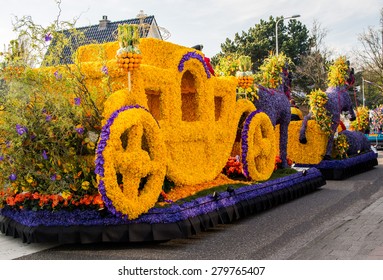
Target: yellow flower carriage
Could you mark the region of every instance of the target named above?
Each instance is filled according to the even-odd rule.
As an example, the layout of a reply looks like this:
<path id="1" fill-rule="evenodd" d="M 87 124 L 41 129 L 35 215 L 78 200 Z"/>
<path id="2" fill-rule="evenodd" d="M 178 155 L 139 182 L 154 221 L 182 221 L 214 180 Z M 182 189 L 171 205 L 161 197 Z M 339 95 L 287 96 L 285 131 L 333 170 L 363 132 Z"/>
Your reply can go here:
<path id="1" fill-rule="evenodd" d="M 142 55 L 142 62 L 138 68 L 130 72 L 128 81 L 127 70 L 118 67 L 115 55 L 118 46 L 116 42 L 103 45 L 109 59 L 106 64 L 113 81 L 113 91 L 104 104 L 104 123 L 97 149 L 96 162 L 96 172 L 98 176 L 99 187 L 107 206 L 127 216 L 131 219 L 149 210 L 156 203 L 161 192 L 165 176 L 178 185 L 203 183 L 215 179 L 221 172 L 234 148 L 241 144 L 241 159 L 244 164 L 246 175 L 254 180 L 267 180 L 273 171 L 276 152 L 276 144 L 273 127 L 266 113 L 258 112 L 250 101 L 236 98 L 237 81 L 235 77 L 214 77 L 209 71 L 204 61 L 203 54 L 193 49 L 154 39 L 141 39 L 140 48 Z M 80 63 L 92 46 L 84 46 L 78 51 Z M 237 130 L 242 123 L 244 127 L 240 136 Z M 93 80 L 98 78 L 95 74 Z M 90 84 L 92 79 L 87 79 Z"/>

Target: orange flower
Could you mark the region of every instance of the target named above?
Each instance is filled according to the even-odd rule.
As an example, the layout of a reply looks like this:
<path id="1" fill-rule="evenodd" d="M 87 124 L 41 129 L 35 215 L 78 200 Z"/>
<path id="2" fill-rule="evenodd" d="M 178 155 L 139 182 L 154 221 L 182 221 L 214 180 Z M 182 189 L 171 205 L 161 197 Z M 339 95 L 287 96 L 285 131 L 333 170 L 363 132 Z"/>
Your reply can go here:
<path id="1" fill-rule="evenodd" d="M 7 197 L 6 199 L 6 203 L 10 206 L 14 206 L 15 204 L 14 198 L 12 197 Z"/>

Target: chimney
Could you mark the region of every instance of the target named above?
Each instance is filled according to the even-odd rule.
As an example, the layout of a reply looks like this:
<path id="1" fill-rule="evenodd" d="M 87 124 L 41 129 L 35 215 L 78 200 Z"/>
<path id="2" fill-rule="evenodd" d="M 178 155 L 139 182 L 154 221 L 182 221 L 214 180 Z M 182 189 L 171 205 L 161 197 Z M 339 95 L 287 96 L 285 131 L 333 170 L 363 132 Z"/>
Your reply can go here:
<path id="1" fill-rule="evenodd" d="M 110 24 L 110 21 L 108 20 L 106 15 L 105 15 L 101 18 L 103 19 L 99 21 L 99 26 L 98 30 L 103 30 L 107 29 L 108 25 L 109 22 Z"/>

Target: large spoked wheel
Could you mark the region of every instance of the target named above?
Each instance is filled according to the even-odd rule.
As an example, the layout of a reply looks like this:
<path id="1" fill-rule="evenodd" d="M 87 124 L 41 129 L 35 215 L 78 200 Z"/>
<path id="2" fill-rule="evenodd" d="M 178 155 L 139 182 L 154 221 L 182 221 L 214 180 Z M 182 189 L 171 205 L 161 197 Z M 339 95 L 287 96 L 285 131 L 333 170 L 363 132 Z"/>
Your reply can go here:
<path id="1" fill-rule="evenodd" d="M 113 113 L 104 126 L 101 133 L 101 138 L 97 147 L 96 170 L 98 176 L 99 188 L 107 208 L 112 212 L 118 214 L 127 215 L 130 220 L 136 218 L 141 214 L 147 212 L 156 203 L 161 192 L 166 172 L 166 149 L 158 123 L 146 109 L 137 105 L 124 107 Z"/>
<path id="2" fill-rule="evenodd" d="M 260 181 L 269 179 L 274 170 L 276 153 L 276 142 L 274 128 L 269 117 L 264 113 L 258 110 L 249 114 L 245 121 L 241 136 L 241 155 L 243 166 L 245 176 L 253 180 Z"/>

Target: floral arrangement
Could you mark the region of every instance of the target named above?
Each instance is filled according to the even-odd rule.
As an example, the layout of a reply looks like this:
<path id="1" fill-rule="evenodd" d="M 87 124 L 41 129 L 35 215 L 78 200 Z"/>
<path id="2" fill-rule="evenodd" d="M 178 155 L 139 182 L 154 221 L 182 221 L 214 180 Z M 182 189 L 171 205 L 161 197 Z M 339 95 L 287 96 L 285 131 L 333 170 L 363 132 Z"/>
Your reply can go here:
<path id="1" fill-rule="evenodd" d="M 102 98 L 109 94 L 109 77 L 108 68 L 101 64 L 97 66 L 97 75 L 101 78 L 96 85 L 99 90 L 94 90 L 83 77 L 90 76 L 86 72 L 88 65 L 75 64 L 47 67 L 37 69 L 24 65 L 23 70 L 17 77 L 13 77 L 7 80 L 7 90 L 3 93 L 2 111 L 0 125 L 0 179 L 2 186 L 0 196 L 0 207 L 38 211 L 45 209 L 49 210 L 82 208 L 88 206 L 95 209 L 104 209 L 103 202 L 98 191 L 96 179 L 94 173 L 94 153 L 101 125 Z M 52 56 L 59 56 L 51 50 L 49 54 L 45 57 L 47 61 L 53 61 Z M 104 91 L 103 96 L 98 95 L 99 91 Z M 7 75 L 6 71 L 0 75 Z M 61 35 L 55 33 L 57 38 Z"/>
<path id="2" fill-rule="evenodd" d="M 76 98 L 71 101 L 60 95 L 54 96 L 44 94 L 37 89 L 25 88 L 27 92 L 21 91 L 15 92 L 11 90 L 6 97 L 5 106 L 6 110 L 2 117 L 0 128 L 2 141 L 1 145 L 0 168 L 2 175 L 1 181 L 6 189 L 0 197 L 0 204 L 18 207 L 31 208 L 44 209 L 48 207 L 55 209 L 61 205 L 55 205 L 56 199 L 64 205 L 72 200 L 76 206 L 83 197 L 95 197 L 98 192 L 95 182 L 93 156 L 98 136 L 94 122 L 81 105 L 82 99 Z M 30 203 L 25 199 L 32 197 L 36 203 Z"/>
<path id="3" fill-rule="evenodd" d="M 334 137 L 334 144 L 333 153 L 335 158 L 341 159 L 346 158 L 348 157 L 347 152 L 349 148 L 349 144 L 346 135 L 342 134 L 339 134 Z"/>
<path id="4" fill-rule="evenodd" d="M 124 24 L 118 26 L 118 39 L 120 47 L 117 51 L 117 63 L 119 67 L 124 69 L 128 71 L 132 71 L 139 68 L 142 58 L 139 48 L 139 32 L 138 25 L 130 24 Z"/>
<path id="5" fill-rule="evenodd" d="M 234 157 L 233 156 L 229 157 L 229 158 L 224 168 L 223 169 L 222 173 L 226 175 L 230 178 L 237 178 L 243 176 L 243 166 L 240 160 L 240 158 L 238 155 Z"/>
<path id="6" fill-rule="evenodd" d="M 253 77 L 251 58 L 248 56 L 243 56 L 245 55 L 238 57 L 239 66 L 238 64 L 239 69 L 240 70 L 236 72 L 236 76 L 238 80 L 238 86 L 237 91 L 238 95 L 242 98 L 243 96 L 251 101 L 255 100 L 253 99 L 258 99 L 257 90 L 257 89 L 254 84 L 254 75 Z"/>
<path id="7" fill-rule="evenodd" d="M 84 196 L 77 196 L 70 192 L 64 192 L 61 194 L 41 194 L 37 192 L 31 193 L 32 192 L 12 193 L 10 189 L 4 191 L 0 191 L 0 208 L 4 207 L 6 204 L 8 208 L 27 209 L 35 211 L 40 210 L 48 210 L 53 211 L 62 210 L 85 209 L 91 209 L 100 210 L 104 209 L 104 203 L 102 199 L 100 194 L 97 193 L 92 195 L 85 194 Z"/>
<path id="8" fill-rule="evenodd" d="M 238 71 L 240 62 L 239 59 L 239 55 L 237 54 L 229 54 L 224 56 L 220 57 L 219 61 L 217 65 L 214 70 L 219 76 L 235 76 L 237 71 Z"/>
<path id="9" fill-rule="evenodd" d="M 309 98 L 309 102 L 310 110 L 312 113 L 315 120 L 327 136 L 330 136 L 332 132 L 331 126 L 332 122 L 332 116 L 331 116 L 326 108 L 326 105 L 328 101 L 328 97 L 325 92 L 321 91 L 323 90 L 318 89 L 311 92 Z"/>
<path id="10" fill-rule="evenodd" d="M 369 109 L 366 107 L 364 106 L 360 106 L 356 108 L 356 117 L 355 121 L 352 121 L 350 125 L 351 128 L 356 131 L 361 131 L 363 132 L 369 129 L 370 124 L 369 119 Z"/>
<path id="11" fill-rule="evenodd" d="M 348 75 L 349 67 L 347 63 L 346 57 L 342 56 L 341 56 L 335 60 L 333 64 L 329 67 L 328 76 L 328 83 L 329 87 L 337 87 L 345 85 Z"/>
<path id="12" fill-rule="evenodd" d="M 291 65 L 291 60 L 287 56 L 282 53 L 274 56 L 271 52 L 270 55 L 265 59 L 263 63 L 259 68 L 260 71 L 256 74 L 256 80 L 258 83 L 266 88 L 275 89 L 279 88 L 283 83 L 282 76 L 283 70 L 286 65 Z"/>
<path id="13" fill-rule="evenodd" d="M 371 120 L 371 126 L 372 130 L 376 133 L 381 132 L 383 129 L 383 105 L 378 105 L 373 111 L 372 109 Z"/>
<path id="14" fill-rule="evenodd" d="M 282 169 L 282 160 L 278 154 L 275 159 L 275 163 L 274 170 L 275 171 L 279 169 Z M 287 161 L 289 166 L 292 166 L 293 162 L 292 160 L 288 158 Z"/>
<path id="15" fill-rule="evenodd" d="M 117 30 L 118 32 L 118 40 L 120 47 L 119 52 L 118 50 L 117 54 L 124 52 L 131 53 L 139 53 L 139 47 L 138 49 L 139 41 L 139 37 L 140 39 L 138 25 L 132 24 L 121 24 L 123 25 L 119 25 Z"/>

